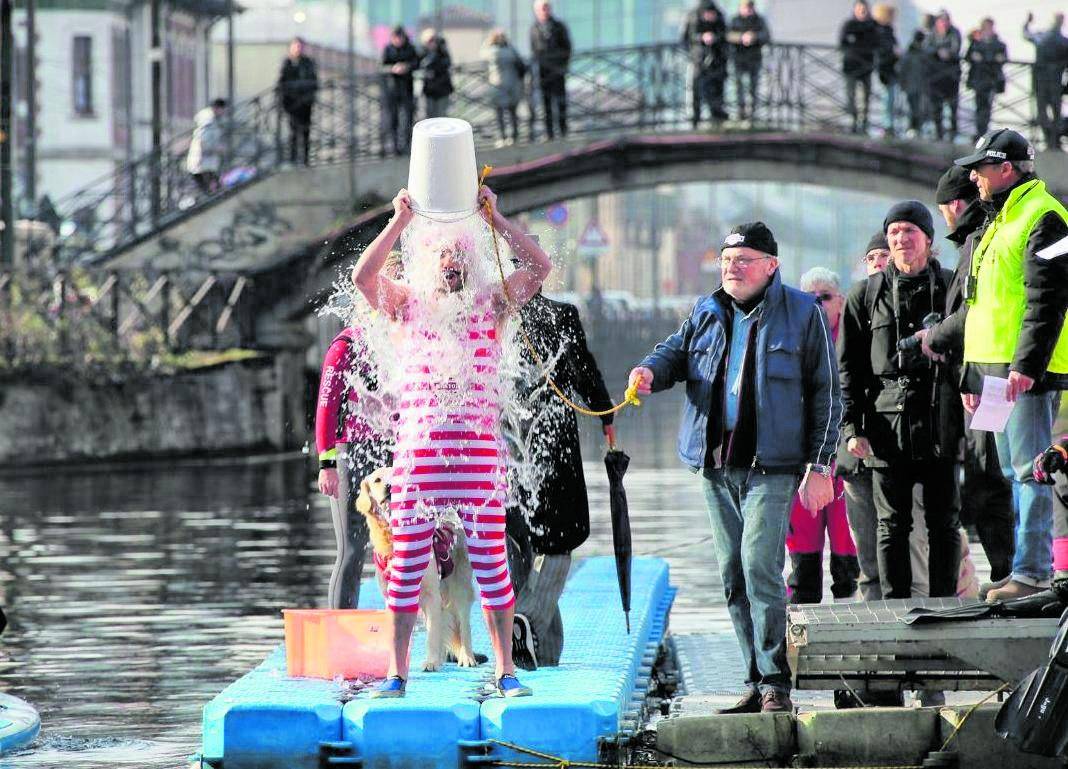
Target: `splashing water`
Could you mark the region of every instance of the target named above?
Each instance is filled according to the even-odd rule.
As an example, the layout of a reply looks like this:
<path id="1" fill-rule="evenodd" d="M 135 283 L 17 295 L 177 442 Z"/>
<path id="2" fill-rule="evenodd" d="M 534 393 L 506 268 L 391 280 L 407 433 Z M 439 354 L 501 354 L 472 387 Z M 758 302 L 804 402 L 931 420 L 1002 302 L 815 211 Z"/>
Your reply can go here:
<path id="1" fill-rule="evenodd" d="M 393 468 L 402 475 L 411 471 L 410 450 L 421 443 L 430 446 L 432 429 L 460 421 L 474 429 L 490 431 L 499 439 L 502 455 L 507 455 L 507 506 L 518 511 L 531 526 L 550 458 L 544 449 L 554 441 L 533 440 L 537 431 L 555 433 L 564 423 L 565 406 L 555 398 L 546 398 L 545 370 L 552 370 L 563 350 L 551 350 L 539 369 L 525 352 L 518 330 L 520 324 L 504 295 L 490 228 L 479 215 L 452 222 L 433 221 L 416 215 L 401 237 L 401 276 L 396 281 L 407 289 L 410 299 L 397 320 L 373 310 L 343 271 L 335 285 L 336 291 L 321 312 L 336 315 L 356 330 L 361 341 L 346 380 L 357 396 L 353 414 L 377 436 L 354 447 L 348 460 L 354 465 L 376 466 L 399 449 Z M 498 237 L 505 277 L 513 271 L 506 241 Z M 431 509 L 425 505 L 420 513 L 439 517 L 457 512 L 453 507 Z M 478 330 L 480 322 L 494 328 L 491 340 Z M 416 392 L 415 379 L 432 392 Z M 487 495 L 485 503 L 501 495 Z"/>

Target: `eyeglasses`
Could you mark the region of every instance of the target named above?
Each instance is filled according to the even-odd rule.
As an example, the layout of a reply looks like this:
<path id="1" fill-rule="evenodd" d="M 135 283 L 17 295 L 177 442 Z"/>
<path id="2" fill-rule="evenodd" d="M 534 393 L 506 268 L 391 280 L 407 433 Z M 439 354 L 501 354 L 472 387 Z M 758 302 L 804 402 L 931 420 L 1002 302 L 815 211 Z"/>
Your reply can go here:
<path id="1" fill-rule="evenodd" d="M 818 303 L 820 304 L 831 301 L 840 295 L 836 293 L 826 292 L 820 293 L 814 293 L 813 295 Z"/>
<path id="2" fill-rule="evenodd" d="M 746 269 L 753 263 L 761 260 L 775 258 L 770 256 L 750 257 L 741 257 L 721 256 L 720 260 L 722 267 L 728 267 L 733 264 L 742 269 Z"/>
<path id="3" fill-rule="evenodd" d="M 879 261 L 881 259 L 889 259 L 889 251 L 880 251 L 873 254 L 869 253 L 861 257 L 862 262 L 869 264 Z"/>

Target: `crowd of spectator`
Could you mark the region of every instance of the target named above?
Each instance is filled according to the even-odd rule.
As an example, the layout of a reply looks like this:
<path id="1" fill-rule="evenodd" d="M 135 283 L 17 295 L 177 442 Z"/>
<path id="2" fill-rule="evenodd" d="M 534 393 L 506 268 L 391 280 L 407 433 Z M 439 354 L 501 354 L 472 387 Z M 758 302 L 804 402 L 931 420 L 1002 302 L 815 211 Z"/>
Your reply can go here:
<path id="1" fill-rule="evenodd" d="M 967 65 L 966 88 L 974 93 L 975 142 L 988 130 L 995 98 L 1006 91 L 1005 65 L 1008 60 L 1007 47 L 997 34 L 994 18 L 985 17 L 965 37 L 946 11 L 926 15 L 903 52 L 899 47 L 894 30 L 894 7 L 881 3 L 870 8 L 866 0 L 856 0 L 851 17 L 844 22 L 839 33 L 847 108 L 854 133 L 868 133 L 873 75 L 877 74 L 884 91 L 883 128 L 888 135 L 895 135 L 899 88 L 905 93 L 910 137 L 922 135 L 929 124 L 938 139 L 954 141 L 958 138 L 962 73 Z M 1033 17 L 1029 14 L 1023 35 L 1036 46 L 1033 82 L 1039 122 L 1048 147 L 1059 147 L 1063 131 L 1061 108 L 1065 73 L 1068 68 L 1068 39 L 1062 33 L 1064 15 L 1058 12 L 1046 31 L 1032 32 Z"/>
<path id="2" fill-rule="evenodd" d="M 784 285 L 778 268 L 781 258 L 775 238 L 762 222 L 738 225 L 724 238 L 721 249 L 722 287 L 698 301 L 689 318 L 632 371 L 629 379 L 642 395 L 686 382 L 686 402 L 678 442 L 679 457 L 702 477 L 723 590 L 745 661 L 747 694 L 725 713 L 790 710 L 790 673 L 785 651 L 786 602 L 820 602 L 824 540 L 831 539 L 831 592 L 836 600 L 980 595 L 990 602 L 1026 600 L 1040 592 L 1068 598 L 1068 507 L 1056 502 L 1044 474 L 1047 459 L 1068 455 L 1050 442 L 1061 391 L 1068 388 L 1068 212 L 1036 174 L 1034 148 L 1022 134 L 1003 128 L 989 131 L 944 174 L 934 195 L 960 253 L 955 272 L 942 268 L 935 253 L 933 214 L 918 200 L 893 204 L 862 258 L 869 276 L 843 292 L 836 274 L 820 267 L 803 275 L 800 291 Z M 991 568 L 990 581 L 978 586 L 961 515 L 975 527 Z M 980 407 L 996 405 L 998 381 L 1011 410 L 1003 427 L 978 422 Z M 936 35 L 948 41 L 953 27 L 943 23 Z M 791 556 L 790 576 L 783 582 L 786 550 Z"/>
<path id="3" fill-rule="evenodd" d="M 953 142 L 960 138 L 961 85 L 973 93 L 974 121 L 967 121 L 974 142 L 988 130 L 998 95 L 1005 92 L 1008 52 L 992 18 L 984 18 L 965 36 L 947 11 L 926 15 L 905 46 L 898 44 L 893 5 L 857 0 L 838 34 L 844 89 L 844 104 L 852 133 L 867 134 L 873 129 L 872 98 L 876 88 L 881 92 L 881 129 L 885 136 L 930 137 Z M 702 0 L 685 16 L 680 43 L 688 55 L 693 127 L 708 119 L 714 125 L 730 119 L 726 83 L 733 72 L 733 119 L 751 124 L 761 105 L 760 87 L 765 48 L 771 41 L 770 27 L 751 0 L 741 1 L 737 14 L 728 19 L 715 0 Z M 549 0 L 535 0 L 529 42 L 530 58 L 525 60 L 502 29 L 491 30 L 480 50 L 499 130 L 499 146 L 519 139 L 519 104 L 528 99 L 531 142 L 537 137 L 536 120 L 540 111 L 545 139 L 568 135 L 567 81 L 573 48 L 566 23 L 555 15 Z M 382 114 L 381 153 L 406 154 L 418 111 L 426 117 L 447 116 L 453 91 L 452 60 L 445 37 L 434 29 L 424 30 L 417 44 L 401 24 L 393 28 L 380 60 Z M 1048 148 L 1059 148 L 1068 124 L 1061 112 L 1068 61 L 1068 39 L 1063 33 L 1064 14 L 1057 13 L 1045 30 L 1035 30 L 1030 14 L 1022 32 L 1036 48 L 1032 72 L 1037 121 Z M 312 111 L 319 85 L 314 61 L 304 53 L 304 41 L 295 38 L 278 80 L 280 103 L 290 130 L 290 161 L 307 163 Z M 422 82 L 423 109 L 416 108 L 416 75 Z"/>

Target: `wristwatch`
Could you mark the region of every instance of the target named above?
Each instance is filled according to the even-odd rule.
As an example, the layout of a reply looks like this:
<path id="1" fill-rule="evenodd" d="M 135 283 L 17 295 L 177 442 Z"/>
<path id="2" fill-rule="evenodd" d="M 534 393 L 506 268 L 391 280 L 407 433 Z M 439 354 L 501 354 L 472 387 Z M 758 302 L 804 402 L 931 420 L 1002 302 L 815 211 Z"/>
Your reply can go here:
<path id="1" fill-rule="evenodd" d="M 832 466 L 813 463 L 809 463 L 806 468 L 811 472 L 818 473 L 826 478 L 830 478 L 832 474 Z"/>

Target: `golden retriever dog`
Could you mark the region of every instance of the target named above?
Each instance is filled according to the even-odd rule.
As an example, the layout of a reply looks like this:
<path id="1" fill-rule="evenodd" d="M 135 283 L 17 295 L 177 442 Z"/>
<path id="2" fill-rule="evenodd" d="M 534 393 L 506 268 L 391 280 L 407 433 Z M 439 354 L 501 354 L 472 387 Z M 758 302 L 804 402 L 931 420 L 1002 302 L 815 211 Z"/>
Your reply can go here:
<path id="1" fill-rule="evenodd" d="M 426 570 L 420 585 L 418 609 L 427 626 L 427 644 L 424 671 L 437 671 L 442 667 L 448 650 L 462 667 L 475 667 L 478 663 L 472 649 L 470 615 L 475 596 L 472 583 L 472 574 L 463 527 L 458 517 L 453 513 L 436 524 L 451 532 L 453 543 L 452 552 L 453 570 L 445 579 L 441 578 L 435 557 Z M 356 507 L 367 521 L 377 566 L 388 563 L 394 552 L 389 520 L 390 482 L 392 468 L 384 467 L 376 470 L 361 481 Z M 380 566 L 376 570 L 381 591 L 386 594 L 388 577 Z"/>

